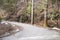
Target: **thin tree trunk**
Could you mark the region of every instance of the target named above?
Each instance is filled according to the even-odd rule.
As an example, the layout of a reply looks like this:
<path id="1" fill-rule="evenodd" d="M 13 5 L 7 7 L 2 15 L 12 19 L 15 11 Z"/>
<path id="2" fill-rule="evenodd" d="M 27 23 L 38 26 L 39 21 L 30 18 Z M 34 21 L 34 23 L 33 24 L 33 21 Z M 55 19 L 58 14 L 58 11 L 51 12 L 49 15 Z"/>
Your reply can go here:
<path id="1" fill-rule="evenodd" d="M 32 4 L 31 13 L 31 24 L 35 23 L 32 21 L 34 21 L 33 18 L 34 20 L 33 15 L 33 0 L 32 0 Z"/>
<path id="2" fill-rule="evenodd" d="M 47 17 L 48 5 L 48 0 L 47 0 L 46 7 L 44 15 L 44 27 L 47 27 L 47 18 L 46 15 Z"/>
<path id="3" fill-rule="evenodd" d="M 57 1 L 58 11 L 58 15 L 59 13 L 59 2 L 60 1 L 56 0 Z M 57 28 L 58 26 L 58 17 L 57 19 Z"/>

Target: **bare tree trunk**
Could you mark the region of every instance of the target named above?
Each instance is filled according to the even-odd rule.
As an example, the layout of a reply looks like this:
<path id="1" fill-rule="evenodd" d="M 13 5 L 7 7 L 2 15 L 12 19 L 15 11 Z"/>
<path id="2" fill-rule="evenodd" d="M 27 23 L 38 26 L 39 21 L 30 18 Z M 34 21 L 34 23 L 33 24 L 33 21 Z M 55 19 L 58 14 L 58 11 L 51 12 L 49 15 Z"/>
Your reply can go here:
<path id="1" fill-rule="evenodd" d="M 59 2 L 60 1 L 56 0 L 57 1 L 58 11 L 58 15 L 59 13 Z M 57 27 L 60 27 L 58 25 L 58 21 L 59 19 L 57 17 Z"/>
<path id="2" fill-rule="evenodd" d="M 32 25 L 34 20 L 32 19 L 34 19 L 33 16 L 33 0 L 32 0 L 32 4 L 31 13 L 31 23 Z"/>
<path id="3" fill-rule="evenodd" d="M 47 27 L 47 14 L 48 8 L 47 10 L 48 6 L 48 0 L 47 0 L 46 7 L 44 15 L 44 27 Z"/>

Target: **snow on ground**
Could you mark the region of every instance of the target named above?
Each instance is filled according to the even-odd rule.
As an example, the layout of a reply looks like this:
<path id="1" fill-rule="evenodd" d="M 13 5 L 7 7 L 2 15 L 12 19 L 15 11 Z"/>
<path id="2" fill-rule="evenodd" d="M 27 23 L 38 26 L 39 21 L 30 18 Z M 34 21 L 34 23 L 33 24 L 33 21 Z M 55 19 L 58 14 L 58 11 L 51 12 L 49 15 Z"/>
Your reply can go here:
<path id="1" fill-rule="evenodd" d="M 51 29 L 60 30 L 59 28 L 54 27 Z"/>
<path id="2" fill-rule="evenodd" d="M 9 22 L 10 23 L 14 25 L 17 25 L 23 27 L 23 30 L 13 35 L 7 37 L 4 37 L 4 38 L 0 38 L 0 40 L 60 40 L 60 32 L 58 32 L 54 30 L 49 30 L 49 29 L 42 28 L 42 27 L 40 28 L 40 27 L 37 27 L 29 24 L 25 24 L 25 23 L 18 23 L 18 22 Z M 6 21 L 3 21 L 6 22 Z M 8 21 L 7 22 L 8 22 Z"/>

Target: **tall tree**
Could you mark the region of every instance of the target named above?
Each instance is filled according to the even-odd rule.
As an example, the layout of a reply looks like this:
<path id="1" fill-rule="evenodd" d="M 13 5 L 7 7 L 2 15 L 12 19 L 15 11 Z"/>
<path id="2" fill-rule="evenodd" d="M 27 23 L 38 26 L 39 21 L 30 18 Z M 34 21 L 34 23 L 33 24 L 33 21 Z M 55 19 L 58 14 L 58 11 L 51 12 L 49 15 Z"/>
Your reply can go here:
<path id="1" fill-rule="evenodd" d="M 34 20 L 32 19 L 34 19 L 33 16 L 33 0 L 32 0 L 32 4 L 31 13 L 31 23 L 32 25 Z"/>

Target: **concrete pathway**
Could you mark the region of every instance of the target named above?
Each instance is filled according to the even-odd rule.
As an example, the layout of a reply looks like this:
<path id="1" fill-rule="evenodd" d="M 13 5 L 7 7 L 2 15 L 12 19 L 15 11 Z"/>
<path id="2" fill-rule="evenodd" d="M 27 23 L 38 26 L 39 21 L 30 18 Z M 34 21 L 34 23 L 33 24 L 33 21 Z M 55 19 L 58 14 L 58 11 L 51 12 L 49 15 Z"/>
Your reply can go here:
<path id="1" fill-rule="evenodd" d="M 47 29 L 39 27 L 38 27 L 28 24 L 15 22 L 8 22 L 14 25 L 17 25 L 23 27 L 23 30 L 13 35 L 7 36 L 9 37 L 0 38 L 0 40 L 60 40 L 60 32 L 59 32 L 55 30 L 50 30 L 46 28 Z M 5 22 L 5 21 L 4 20 L 4 22 Z"/>

